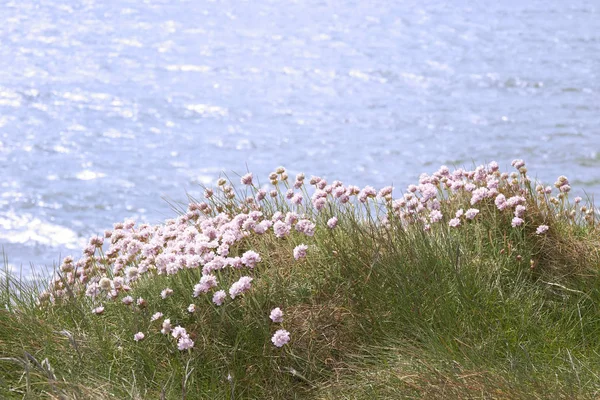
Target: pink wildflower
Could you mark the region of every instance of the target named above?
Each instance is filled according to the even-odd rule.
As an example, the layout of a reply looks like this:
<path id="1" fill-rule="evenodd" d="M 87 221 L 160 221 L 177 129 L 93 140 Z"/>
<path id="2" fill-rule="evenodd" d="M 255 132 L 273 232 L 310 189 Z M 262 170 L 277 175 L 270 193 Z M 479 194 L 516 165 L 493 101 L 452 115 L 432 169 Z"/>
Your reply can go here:
<path id="1" fill-rule="evenodd" d="M 217 306 L 221 306 L 223 303 L 226 297 L 226 292 L 223 290 L 218 290 L 220 291 L 215 292 L 212 299 L 213 303 L 217 305 Z"/>
<path id="2" fill-rule="evenodd" d="M 259 254 L 254 251 L 250 250 L 248 250 L 242 255 L 241 260 L 243 264 L 252 269 L 253 268 L 261 261 L 261 258 Z"/>
<path id="3" fill-rule="evenodd" d="M 308 246 L 304 244 L 300 244 L 294 248 L 293 253 L 295 259 L 298 260 L 301 258 L 307 257 L 306 256 L 306 252 L 308 248 Z"/>
<path id="4" fill-rule="evenodd" d="M 165 319 L 162 324 L 161 334 L 168 334 L 170 333 L 172 328 L 171 326 L 170 319 Z"/>
<path id="5" fill-rule="evenodd" d="M 185 350 L 193 348 L 194 344 L 193 340 L 186 333 L 186 335 L 179 337 L 177 345 L 178 349 L 182 351 Z"/>
<path id="6" fill-rule="evenodd" d="M 163 313 L 161 312 L 155 312 L 157 313 L 153 314 L 150 320 L 152 322 L 157 320 L 161 318 L 162 316 L 163 318 Z"/>
<path id="7" fill-rule="evenodd" d="M 499 194 L 497 197 L 496 195 L 495 204 L 500 211 L 504 210 L 508 205 L 506 198 L 503 194 Z"/>
<path id="8" fill-rule="evenodd" d="M 186 336 L 187 334 L 186 329 L 178 325 L 174 328 L 172 330 L 171 335 L 176 339 L 182 336 Z"/>
<path id="9" fill-rule="evenodd" d="M 253 176 L 252 173 L 247 173 L 241 177 L 241 183 L 245 185 L 252 185 Z"/>
<path id="10" fill-rule="evenodd" d="M 281 238 L 286 236 L 289 234 L 291 227 L 286 223 L 282 221 L 276 221 L 273 226 L 273 228 L 276 237 Z"/>
<path id="11" fill-rule="evenodd" d="M 330 229 L 334 229 L 337 225 L 338 219 L 336 217 L 332 217 L 327 221 L 327 225 Z"/>
<path id="12" fill-rule="evenodd" d="M 470 208 L 472 209 L 468 209 L 465 214 L 466 218 L 470 220 L 474 219 L 475 217 L 479 212 L 479 210 L 478 209 Z"/>
<path id="13" fill-rule="evenodd" d="M 518 217 L 514 217 L 512 220 L 511 224 L 513 228 L 514 227 L 521 226 L 523 224 L 524 220 Z"/>
<path id="14" fill-rule="evenodd" d="M 456 227 L 460 226 L 460 219 L 458 218 L 454 218 L 449 221 L 449 226 L 452 227 Z"/>
<path id="15" fill-rule="evenodd" d="M 317 211 L 321 211 L 325 206 L 327 203 L 327 199 L 322 197 L 313 201 L 313 205 Z M 347 202 L 350 199 L 346 200 L 347 196 L 341 196 L 343 197 L 339 200 L 343 203 Z"/>
<path id="16" fill-rule="evenodd" d="M 303 219 L 299 221 L 298 221 L 296 225 L 296 230 L 308 236 L 314 236 L 315 230 L 315 224 L 309 220 L 307 219 Z"/>
<path id="17" fill-rule="evenodd" d="M 282 310 L 278 307 L 274 309 L 273 309 L 270 314 L 270 319 L 275 323 L 281 323 L 283 320 L 283 314 Z"/>
<path id="18" fill-rule="evenodd" d="M 167 288 L 162 291 L 161 292 L 161 297 L 162 299 L 166 299 L 168 297 L 172 295 L 173 291 L 172 289 L 168 288 Z"/>
<path id="19" fill-rule="evenodd" d="M 94 308 L 92 311 L 92 313 L 99 315 L 103 313 L 104 311 L 104 307 L 102 306 L 101 306 Z"/>
<path id="20" fill-rule="evenodd" d="M 194 287 L 193 297 L 197 297 L 202 293 L 206 293 L 212 288 L 216 286 L 217 286 L 217 280 L 215 276 L 213 275 L 203 275 L 200 280 L 200 283 L 196 284 Z"/>
<path id="21" fill-rule="evenodd" d="M 253 279 L 253 278 L 246 276 L 242 276 L 237 282 L 233 283 L 229 290 L 230 296 L 233 299 L 238 296 L 249 290 L 251 287 L 251 283 Z"/>
<path id="22" fill-rule="evenodd" d="M 302 201 L 303 201 L 303 197 L 301 193 L 298 193 L 294 195 L 290 200 L 291 203 L 297 205 L 301 205 Z"/>
<path id="23" fill-rule="evenodd" d="M 544 234 L 548 231 L 549 227 L 546 225 L 540 225 L 536 230 L 536 234 L 539 235 Z"/>
<path id="24" fill-rule="evenodd" d="M 187 311 L 190 313 L 194 313 L 196 311 L 196 307 L 193 303 L 188 306 Z"/>
<path id="25" fill-rule="evenodd" d="M 275 346 L 280 347 L 281 347 L 286 344 L 290 341 L 290 333 L 283 329 L 281 329 L 276 331 L 271 340 Z"/>
<path id="26" fill-rule="evenodd" d="M 438 210 L 432 210 L 429 215 L 430 222 L 435 223 L 435 222 L 439 222 L 443 217 L 443 214 Z"/>
<path id="27" fill-rule="evenodd" d="M 139 332 L 134 335 L 134 339 L 135 341 L 139 341 L 143 340 L 145 336 L 144 333 L 140 332 Z"/>
<path id="28" fill-rule="evenodd" d="M 524 214 L 526 210 L 526 207 L 520 204 L 515 207 L 514 215 L 517 217 L 522 217 Z"/>
<path id="29" fill-rule="evenodd" d="M 126 296 L 122 299 L 122 303 L 126 305 L 131 305 L 134 301 L 132 297 L 130 296 Z"/>

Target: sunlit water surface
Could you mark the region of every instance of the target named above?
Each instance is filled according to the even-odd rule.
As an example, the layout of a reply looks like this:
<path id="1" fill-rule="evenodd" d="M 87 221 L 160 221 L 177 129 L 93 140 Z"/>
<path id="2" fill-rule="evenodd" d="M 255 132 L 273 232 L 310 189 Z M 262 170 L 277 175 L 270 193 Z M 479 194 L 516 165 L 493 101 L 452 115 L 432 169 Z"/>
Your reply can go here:
<path id="1" fill-rule="evenodd" d="M 416 181 L 421 172 L 433 172 L 440 164 L 467 166 L 497 159 L 505 169 L 513 158 L 525 158 L 532 173 L 550 183 L 560 174 L 567 174 L 578 191 L 600 196 L 600 5 L 596 0 L 492 1 L 364 1 L 360 0 L 244 1 L 113 0 L 47 1 L 19 0 L 0 4 L 0 242 L 12 266 L 24 266 L 24 274 L 58 261 L 60 256 L 77 254 L 89 235 L 100 233 L 125 217 L 156 223 L 174 215 L 162 196 L 184 201 L 186 192 L 200 196 L 200 184 L 212 185 L 221 171 L 244 173 L 246 167 L 263 178 L 278 165 L 359 185 L 395 185 L 400 189 Z"/>

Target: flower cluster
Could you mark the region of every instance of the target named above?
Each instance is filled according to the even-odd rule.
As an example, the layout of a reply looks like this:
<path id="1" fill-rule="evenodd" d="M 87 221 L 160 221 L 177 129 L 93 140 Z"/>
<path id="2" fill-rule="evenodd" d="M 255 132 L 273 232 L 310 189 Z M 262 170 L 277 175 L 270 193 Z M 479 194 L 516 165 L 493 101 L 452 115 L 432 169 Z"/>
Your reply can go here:
<path id="1" fill-rule="evenodd" d="M 82 294 L 90 298 L 92 312 L 97 315 L 106 315 L 103 303 L 115 301 L 133 309 L 153 309 L 151 322 L 163 318 L 163 314 L 141 297 L 133 298 L 138 282 L 158 276 L 170 277 L 186 270 L 199 270 L 200 280 L 185 293 L 189 298 L 182 307 L 189 313 L 195 313 L 199 306 L 190 300 L 207 297 L 208 307 L 223 306 L 252 291 L 252 282 L 260 278 L 261 263 L 266 255 L 251 249 L 252 237 L 266 235 L 286 243 L 299 243 L 288 255 L 296 260 L 306 259 L 311 242 L 320 235 L 336 235 L 345 213 L 359 208 L 385 210 L 376 222 L 387 228 L 395 225 L 405 228 L 411 226 L 430 232 L 451 232 L 482 220 L 491 212 L 502 215 L 510 229 L 534 229 L 537 235 L 548 234 L 550 219 L 534 222 L 530 215 L 536 207 L 536 197 L 556 206 L 563 205 L 571 189 L 568 179 L 561 175 L 554 184 L 558 194 L 553 198 L 551 186 L 536 185 L 535 192 L 526 189 L 530 181 L 525 164 L 521 159 L 512 163 L 517 172 L 501 173 L 498 164 L 494 162 L 470 170 L 441 167 L 431 175 L 422 174 L 417 184 L 409 185 L 404 193 L 397 197 L 393 196 L 394 188 L 387 186 L 378 191 L 370 186 L 360 187 L 313 176 L 308 180 L 300 173 L 291 181 L 285 168 L 279 167 L 268 177 L 272 187 L 256 187 L 252 172 L 241 176 L 240 183 L 253 195 L 238 199 L 233 186 L 224 179 L 218 179 L 216 188 L 205 188 L 205 202 L 192 202 L 185 213 L 160 225 L 138 224 L 132 220 L 117 223 L 101 237 L 90 238 L 81 258 L 65 257 L 58 273 L 40 298 L 54 302 L 64 297 Z M 172 328 L 170 319 L 163 319 L 161 331 L 164 335 L 173 332 L 180 350 L 193 348 L 193 342 L 185 329 L 180 326 Z M 289 332 L 281 329 L 271 339 L 279 348 L 289 341 Z M 275 324 L 283 321 L 283 312 L 277 307 L 269 316 Z M 578 206 L 587 218 L 594 219 L 594 209 Z M 162 299 L 169 299 L 175 292 L 167 286 L 160 294 Z M 135 333 L 135 341 L 144 339 L 144 333 Z M 575 204 L 579 205 L 581 198 L 575 198 Z"/>

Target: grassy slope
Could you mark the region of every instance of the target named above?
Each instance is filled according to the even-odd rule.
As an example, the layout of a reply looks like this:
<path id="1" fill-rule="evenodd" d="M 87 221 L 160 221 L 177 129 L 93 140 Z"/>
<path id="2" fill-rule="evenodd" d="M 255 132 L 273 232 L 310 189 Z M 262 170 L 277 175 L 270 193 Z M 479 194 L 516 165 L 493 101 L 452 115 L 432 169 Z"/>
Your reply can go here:
<path id="1" fill-rule="evenodd" d="M 481 215 L 453 230 L 445 223 L 427 233 L 417 227 L 404 228 L 394 222 L 387 228 L 367 223 L 371 218 L 365 210 L 352 212 L 334 208 L 327 212 L 337 214 L 339 222 L 335 231 L 325 228 L 326 215 L 317 216 L 318 230 L 312 239 L 298 233 L 279 240 L 271 234 L 250 236 L 236 246 L 239 254 L 250 248 L 262 255 L 263 260 L 251 274 L 255 279 L 251 293 L 217 308 L 208 297 L 191 298 L 192 288 L 202 275 L 197 269 L 141 280 L 132 292 L 148 301 L 145 309 L 107 302 L 103 315 L 92 315 L 90 300 L 82 297 L 38 308 L 33 287 L 22 287 L 18 297 L 8 277 L 0 293 L 3 308 L 0 312 L 0 392 L 3 398 L 190 398 L 305 398 L 309 399 L 426 398 L 595 398 L 600 390 L 600 274 L 600 242 L 597 228 L 549 213 L 547 201 L 529 194 L 526 227 L 510 228 L 511 214 L 498 212 L 492 202 L 480 204 Z M 149 322 L 151 314 L 159 310 L 192 333 L 196 346 L 192 351 L 178 352 L 171 337 L 159 334 L 160 322 Z M 285 312 L 284 328 L 291 332 L 292 342 L 279 350 L 269 342 L 276 327 L 267 319 L 271 309 L 279 305 Z M 310 245 L 307 259 L 295 261 L 291 252 L 300 242 Z M 469 207 L 465 199 L 456 198 L 444 205 L 450 215 L 460 206 Z M 535 227 L 550 220 L 551 230 L 545 235 L 535 235 Z M 239 275 L 220 273 L 219 282 L 234 282 Z M 145 331 L 148 337 L 139 343 L 132 340 L 134 332 Z M 164 301 L 159 294 L 166 287 L 173 289 L 174 295 Z M 185 310 L 194 299 L 198 310 L 192 315 Z"/>

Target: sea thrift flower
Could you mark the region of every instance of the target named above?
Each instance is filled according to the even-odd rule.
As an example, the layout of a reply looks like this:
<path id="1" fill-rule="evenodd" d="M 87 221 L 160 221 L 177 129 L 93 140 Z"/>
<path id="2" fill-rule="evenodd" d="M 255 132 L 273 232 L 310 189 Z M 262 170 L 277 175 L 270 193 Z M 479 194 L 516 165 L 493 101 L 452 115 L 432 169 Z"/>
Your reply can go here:
<path id="1" fill-rule="evenodd" d="M 313 201 L 313 205 L 317 211 L 321 211 L 325 206 L 327 203 L 327 199 L 322 197 L 323 198 L 319 198 Z M 340 199 L 341 202 L 344 203 L 348 201 L 347 196 L 342 196 Z"/>
<path id="2" fill-rule="evenodd" d="M 523 224 L 524 220 L 518 217 L 514 217 L 511 224 L 513 228 L 514 227 L 521 226 Z"/>
<path id="3" fill-rule="evenodd" d="M 332 217 L 327 221 L 327 225 L 330 229 L 334 229 L 337 226 L 338 220 L 336 217 Z"/>
<path id="4" fill-rule="evenodd" d="M 167 288 L 162 291 L 161 292 L 161 297 L 162 299 L 166 299 L 168 297 L 172 295 L 173 291 L 172 289 L 168 288 Z"/>
<path id="5" fill-rule="evenodd" d="M 270 319 L 275 323 L 281 323 L 283 320 L 283 314 L 282 310 L 278 307 L 274 309 L 273 309 L 270 314 Z"/>
<path id="6" fill-rule="evenodd" d="M 193 348 L 194 344 L 193 339 L 192 341 L 188 334 L 185 335 L 180 337 L 177 344 L 178 349 L 182 351 L 185 350 Z"/>
<path id="7" fill-rule="evenodd" d="M 580 197 L 575 197 L 574 200 L 575 204 L 579 204 L 582 200 L 582 198 Z"/>
<path id="8" fill-rule="evenodd" d="M 435 210 L 435 209 L 431 211 L 429 215 L 430 222 L 435 223 L 435 222 L 439 222 L 443 217 L 443 215 L 439 210 Z"/>
<path id="9" fill-rule="evenodd" d="M 172 328 L 171 326 L 170 319 L 165 319 L 162 324 L 161 334 L 168 334 L 170 333 Z"/>
<path id="10" fill-rule="evenodd" d="M 298 221 L 295 227 L 297 231 L 303 233 L 308 236 L 314 236 L 315 230 L 316 225 L 314 223 L 307 219 L 303 219 L 299 221 Z"/>
<path id="11" fill-rule="evenodd" d="M 245 185 L 252 185 L 253 175 L 252 173 L 247 173 L 241 177 L 241 183 Z"/>
<path id="12" fill-rule="evenodd" d="M 102 306 L 101 306 L 94 308 L 92 311 L 92 313 L 99 315 L 103 313 L 104 311 L 104 307 Z"/>
<path id="13" fill-rule="evenodd" d="M 126 305 L 131 305 L 134 301 L 132 297 L 130 296 L 126 296 L 122 299 L 122 303 Z"/>
<path id="14" fill-rule="evenodd" d="M 499 194 L 497 197 L 496 195 L 495 204 L 500 211 L 504 210 L 508 205 L 508 204 L 504 195 L 503 194 Z"/>
<path id="15" fill-rule="evenodd" d="M 290 333 L 283 329 L 281 329 L 276 331 L 271 340 L 275 346 L 280 347 L 281 347 L 286 344 L 290 341 Z"/>
<path id="16" fill-rule="evenodd" d="M 515 208 L 514 215 L 517 217 L 522 217 L 524 214 L 526 210 L 526 207 L 522 205 L 517 205 Z"/>
<path id="17" fill-rule="evenodd" d="M 514 159 L 511 164 L 515 169 L 519 169 L 525 166 L 525 162 L 523 160 L 519 159 Z"/>
<path id="18" fill-rule="evenodd" d="M 157 313 L 153 314 L 150 320 L 152 322 L 157 320 L 161 318 L 162 316 L 163 318 L 163 313 L 161 312 L 155 312 Z"/>
<path id="19" fill-rule="evenodd" d="M 544 234 L 548 231 L 549 227 L 546 225 L 540 225 L 536 230 L 536 234 L 539 235 Z"/>
<path id="20" fill-rule="evenodd" d="M 135 341 L 139 341 L 143 340 L 145 336 L 144 333 L 140 332 L 139 332 L 134 335 L 134 339 Z"/>
<path id="21" fill-rule="evenodd" d="M 291 227 L 287 223 L 280 221 L 276 221 L 273 226 L 273 228 L 276 237 L 281 238 L 286 236 L 289 234 Z"/>
<path id="22" fill-rule="evenodd" d="M 300 244 L 294 248 L 293 253 L 295 259 L 298 260 L 301 258 L 307 257 L 306 256 L 306 252 L 308 248 L 308 246 L 303 244 Z"/>
<path id="23" fill-rule="evenodd" d="M 246 276 L 242 276 L 237 282 L 233 283 L 229 290 L 230 296 L 233 299 L 238 296 L 249 290 L 251 287 L 251 283 L 253 279 L 253 278 Z"/>
<path id="24" fill-rule="evenodd" d="M 177 327 L 173 328 L 171 333 L 173 337 L 177 339 L 178 338 L 183 335 L 187 335 L 186 329 L 180 326 L 175 326 Z"/>
<path id="25" fill-rule="evenodd" d="M 226 297 L 226 292 L 223 290 L 218 290 L 220 291 L 215 292 L 212 299 L 213 303 L 217 305 L 217 306 L 221 306 L 223 303 Z"/>
<path id="26" fill-rule="evenodd" d="M 207 293 L 211 288 L 216 287 L 218 283 L 216 277 L 213 275 L 203 275 L 200 280 L 200 283 L 196 284 L 194 287 L 193 297 L 197 297 L 202 293 Z"/>
<path id="27" fill-rule="evenodd" d="M 458 218 L 454 218 L 449 221 L 449 226 L 452 227 L 456 227 L 460 226 L 460 219 Z"/>
<path id="28" fill-rule="evenodd" d="M 193 303 L 188 306 L 187 311 L 190 313 L 194 313 L 196 311 L 196 307 Z"/>
<path id="29" fill-rule="evenodd" d="M 250 250 L 244 253 L 241 258 L 242 263 L 246 265 L 246 266 L 250 268 L 254 268 L 261 260 L 261 258 L 259 254 L 254 251 Z"/>
<path id="30" fill-rule="evenodd" d="M 470 220 L 474 219 L 475 217 L 479 212 L 479 210 L 478 209 L 470 208 L 472 209 L 468 209 L 465 214 L 465 217 Z"/>

